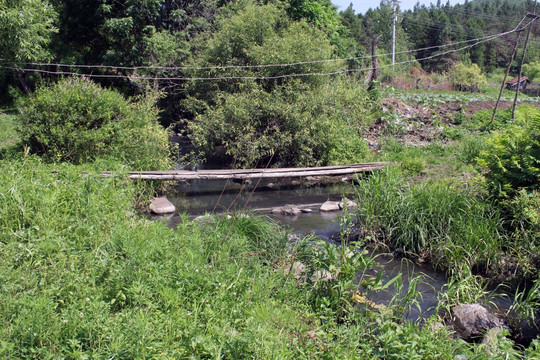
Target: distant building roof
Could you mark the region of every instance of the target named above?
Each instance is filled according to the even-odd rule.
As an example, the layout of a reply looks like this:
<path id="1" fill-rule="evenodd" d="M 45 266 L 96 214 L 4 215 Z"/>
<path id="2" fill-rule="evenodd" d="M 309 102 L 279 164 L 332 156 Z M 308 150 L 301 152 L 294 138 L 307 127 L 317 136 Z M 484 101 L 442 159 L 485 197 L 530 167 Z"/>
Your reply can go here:
<path id="1" fill-rule="evenodd" d="M 517 84 L 518 80 L 518 78 L 513 78 L 515 79 L 512 79 L 506 82 L 506 84 L 512 85 Z M 521 82 L 527 81 L 528 82 L 532 82 L 527 78 L 529 77 L 524 76 L 522 77 L 521 78 Z"/>

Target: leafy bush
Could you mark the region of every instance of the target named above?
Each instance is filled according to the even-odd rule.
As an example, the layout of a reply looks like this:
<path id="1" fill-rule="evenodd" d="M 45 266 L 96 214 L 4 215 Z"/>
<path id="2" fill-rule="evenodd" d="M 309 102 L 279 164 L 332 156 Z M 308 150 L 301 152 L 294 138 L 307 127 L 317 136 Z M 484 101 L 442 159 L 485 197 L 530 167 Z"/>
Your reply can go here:
<path id="1" fill-rule="evenodd" d="M 488 140 L 488 149 L 482 152 L 480 158 L 480 165 L 490 170 L 486 175 L 491 192 L 502 197 L 511 196 L 521 189 L 531 191 L 540 189 L 540 111 L 533 107 L 521 107 L 517 113 L 515 122 L 507 126 L 505 130 L 500 131 Z"/>
<path id="2" fill-rule="evenodd" d="M 487 81 L 485 75 L 482 74 L 480 67 L 476 64 L 472 64 L 468 66 L 460 62 L 451 69 L 448 75 L 450 81 L 455 90 L 475 92 L 480 90 L 483 87 L 487 85 Z"/>
<path id="3" fill-rule="evenodd" d="M 218 30 L 213 33 L 211 37 L 204 39 L 200 52 L 194 56 L 194 62 L 198 67 L 219 66 L 233 66 L 228 68 L 206 69 L 193 73 L 192 76 L 211 77 L 233 77 L 233 79 L 216 82 L 194 82 L 187 85 L 189 95 L 212 103 L 222 90 L 231 93 L 246 89 L 246 84 L 236 77 L 279 77 L 274 79 L 259 80 L 259 83 L 268 91 L 291 80 L 281 76 L 293 74 L 328 73 L 340 70 L 344 62 L 320 62 L 304 63 L 316 60 L 333 58 L 335 50 L 324 31 L 303 21 L 290 21 L 285 10 L 274 4 L 256 6 L 252 4 L 232 15 L 222 17 L 218 22 Z M 293 82 L 300 81 L 316 86 L 322 83 L 325 77 L 317 76 L 304 76 L 292 80 Z M 259 64 L 293 64 L 297 65 L 290 66 L 248 67 Z"/>
<path id="4" fill-rule="evenodd" d="M 523 66 L 523 73 L 532 81 L 539 78 L 540 76 L 540 61 L 535 61 L 537 62 L 532 62 Z"/>
<path id="5" fill-rule="evenodd" d="M 272 157 L 274 164 L 305 166 L 358 161 L 368 154 L 368 147 L 360 134 L 360 126 L 370 121 L 367 94 L 353 82 L 336 80 L 332 85 L 314 90 L 299 84 L 294 87 L 280 88 L 268 93 L 258 86 L 250 90 L 233 94 L 223 93 L 218 97 L 218 104 L 195 118 L 189 126 L 193 134 L 195 144 L 209 156 L 216 147 L 224 147 L 227 156 L 241 166 L 265 165 Z"/>
<path id="6" fill-rule="evenodd" d="M 65 161 L 76 164 L 91 161 L 103 157 L 120 160 L 129 166 L 139 170 L 161 169 L 170 167 L 168 136 L 166 131 L 156 123 L 157 111 L 153 105 L 153 98 L 144 98 L 136 102 L 129 102 L 120 94 L 112 90 L 104 89 L 88 80 L 77 78 L 67 78 L 48 88 L 43 88 L 37 91 L 20 111 L 20 133 L 23 144 L 33 153 L 40 154 L 47 162 L 56 162 Z"/>

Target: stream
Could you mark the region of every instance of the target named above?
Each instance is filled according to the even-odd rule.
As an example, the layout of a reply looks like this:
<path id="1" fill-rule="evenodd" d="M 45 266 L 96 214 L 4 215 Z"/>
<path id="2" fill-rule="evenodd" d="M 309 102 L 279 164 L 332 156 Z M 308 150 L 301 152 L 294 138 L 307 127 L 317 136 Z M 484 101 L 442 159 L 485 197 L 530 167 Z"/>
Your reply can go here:
<path id="1" fill-rule="evenodd" d="M 268 216 L 290 229 L 292 233 L 303 235 L 307 233 L 313 234 L 322 240 L 332 242 L 332 237 L 340 233 L 338 217 L 342 212 L 319 212 L 319 206 L 327 200 L 340 201 L 344 196 L 354 200 L 353 187 L 350 183 L 341 182 L 328 184 L 302 185 L 290 179 L 282 179 L 274 181 L 264 179 L 259 183 L 244 184 L 221 180 L 212 180 L 184 182 L 178 183 L 166 196 L 177 207 L 177 213 L 186 213 L 192 219 L 207 213 L 219 213 L 239 211 L 246 211 Z M 383 282 L 391 279 L 401 273 L 402 293 L 406 292 L 413 277 L 420 275 L 423 279 L 418 287 L 420 308 L 413 307 L 405 316 L 410 320 L 417 320 L 428 317 L 432 314 L 437 302 L 437 296 L 446 283 L 446 277 L 427 266 L 423 267 L 403 258 L 398 258 L 389 253 L 376 253 L 377 266 L 358 275 L 358 282 L 364 276 L 373 277 L 383 270 Z M 273 215 L 271 210 L 287 204 L 293 204 L 312 211 L 294 216 Z M 388 304 L 396 290 L 393 284 L 385 291 L 368 293 L 368 298 L 376 303 Z M 178 214 L 167 219 L 168 225 L 174 228 L 181 218 Z"/>

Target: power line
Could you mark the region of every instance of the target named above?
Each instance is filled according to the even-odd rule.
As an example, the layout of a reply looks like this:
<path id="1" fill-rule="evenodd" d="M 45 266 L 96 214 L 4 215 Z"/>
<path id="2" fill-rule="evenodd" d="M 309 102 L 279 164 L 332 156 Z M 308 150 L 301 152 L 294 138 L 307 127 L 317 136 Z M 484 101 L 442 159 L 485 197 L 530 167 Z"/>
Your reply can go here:
<path id="1" fill-rule="evenodd" d="M 19 69 L 12 67 L 0 67 L 0 68 L 57 75 L 83 76 L 91 78 L 119 78 L 131 80 L 165 80 L 188 81 L 240 80 L 242 79 L 249 80 L 270 80 L 299 77 L 314 76 L 330 76 L 353 72 L 368 71 L 371 67 L 364 68 L 347 69 L 323 73 L 305 73 L 287 74 L 271 76 L 233 76 L 199 77 L 170 77 L 148 76 L 128 75 L 79 73 L 68 71 L 55 71 L 29 68 Z M 477 45 L 526 28 L 532 24 L 536 19 L 533 19 L 521 28 L 519 27 L 523 21 L 523 19 L 514 30 L 475 39 L 467 40 L 456 43 L 398 52 L 401 53 L 411 53 L 423 50 L 435 48 L 441 48 L 476 41 L 475 43 L 456 49 L 447 51 L 422 58 L 400 62 L 394 65 L 398 65 L 427 60 L 473 47 Z M 300 64 L 307 64 L 319 62 L 336 61 L 332 58 L 327 60 L 318 60 L 310 62 L 301 62 L 290 64 L 272 64 L 258 65 L 230 66 L 230 68 L 259 68 L 280 66 L 285 67 Z M 124 69 L 150 68 L 152 67 L 117 67 L 109 66 L 107 68 Z M 56 65 L 78 67 L 77 65 L 60 64 L 40 63 L 41 65 L 54 66 Z M 81 68 L 98 68 L 101 66 L 93 65 L 82 65 Z M 175 66 L 167 69 L 184 69 L 188 68 L 194 70 L 202 68 L 176 67 Z M 212 69 L 221 69 L 225 67 L 209 67 Z M 392 53 L 388 53 L 376 56 L 390 55 Z M 355 58 L 348 58 L 340 60 L 349 60 Z M 379 68 L 387 67 L 389 65 L 384 65 Z M 365 56 L 356 58 L 358 59 L 365 58 Z M 167 68 L 165 67 L 155 67 L 158 68 Z"/>
<path id="2" fill-rule="evenodd" d="M 201 67 L 187 66 L 174 66 L 170 67 L 164 66 L 123 66 L 101 65 L 68 64 L 58 63 L 26 62 L 10 62 L 5 59 L 0 59 L 1 62 L 19 65 L 44 66 L 67 67 L 85 69 L 103 69 L 126 70 L 172 70 L 214 70 L 237 69 L 251 69 L 281 67 L 288 67 L 323 63 L 359 60 L 371 58 L 371 54 L 370 56 L 353 57 L 332 59 L 326 59 L 306 61 L 290 63 L 266 64 L 252 65 L 236 65 L 214 66 Z M 438 48 L 443 48 L 486 39 L 490 39 L 494 37 L 499 37 L 516 32 L 523 21 L 522 20 L 517 27 L 509 31 L 477 38 L 447 44 L 437 45 L 410 50 L 408 50 L 394 53 L 401 54 L 411 53 Z M 95 74 L 94 77 L 114 77 L 117 75 L 107 75 Z M 387 53 L 375 55 L 379 57 L 392 55 L 392 51 Z M 22 70 L 39 72 L 38 69 L 24 69 Z M 72 74 L 69 72 L 65 72 L 61 71 L 59 73 Z M 56 73 L 51 71 L 47 72 L 43 73 Z M 530 23 L 523 27 L 527 27 Z"/>
<path id="3" fill-rule="evenodd" d="M 362 68 L 347 69 L 323 73 L 297 73 L 272 76 L 231 76 L 209 77 L 161 77 L 139 76 L 135 75 L 127 76 L 123 75 L 91 74 L 84 74 L 72 72 L 58 71 L 51 71 L 39 69 L 22 69 L 25 71 L 44 73 L 48 74 L 63 75 L 79 76 L 99 78 L 121 78 L 131 80 L 164 80 L 187 81 L 208 81 L 231 80 L 274 80 L 278 79 L 302 77 L 313 76 L 330 76 L 365 71 L 371 69 L 371 67 Z M 464 46 L 458 49 L 449 50 L 444 52 L 425 57 L 418 59 L 398 62 L 394 65 L 402 65 L 431 59 L 464 50 L 485 42 L 518 30 L 514 30 L 510 32 L 494 35 L 483 39 L 479 39 L 476 43 Z M 384 68 L 393 66 L 393 64 L 380 66 L 379 68 Z M 532 20 L 527 26 L 535 20 Z"/>

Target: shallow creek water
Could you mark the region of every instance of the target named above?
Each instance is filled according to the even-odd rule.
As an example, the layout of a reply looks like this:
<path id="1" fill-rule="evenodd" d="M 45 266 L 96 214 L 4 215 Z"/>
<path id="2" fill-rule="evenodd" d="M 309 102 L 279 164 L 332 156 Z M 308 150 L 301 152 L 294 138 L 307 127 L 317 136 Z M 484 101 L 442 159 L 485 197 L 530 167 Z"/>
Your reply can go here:
<path id="1" fill-rule="evenodd" d="M 206 213 L 220 213 L 238 211 L 247 211 L 269 216 L 290 229 L 294 233 L 300 234 L 311 233 L 326 241 L 331 241 L 331 237 L 339 232 L 339 213 L 319 212 L 319 206 L 327 200 L 338 201 L 345 196 L 352 199 L 353 185 L 346 183 L 340 183 L 328 185 L 300 186 L 292 186 L 290 181 L 274 182 L 266 180 L 256 183 L 245 185 L 224 181 L 195 181 L 188 183 L 180 183 L 166 196 L 176 207 L 178 213 L 187 213 L 191 219 Z M 392 254 L 376 253 L 377 266 L 365 272 L 358 274 L 358 282 L 362 281 L 363 276 L 373 277 L 383 270 L 383 279 L 386 281 L 401 273 L 402 293 L 406 292 L 412 278 L 419 275 L 424 277 L 417 289 L 420 294 L 420 309 L 414 308 L 405 315 L 409 320 L 417 320 L 430 315 L 437 303 L 437 296 L 446 283 L 446 277 L 428 267 L 421 267 L 405 259 L 396 258 Z M 288 204 L 293 204 L 312 210 L 293 217 L 272 215 L 270 210 Z M 368 298 L 377 303 L 388 304 L 397 289 L 391 285 L 386 291 L 368 294 Z M 168 218 L 169 226 L 174 227 L 182 218 L 176 215 Z"/>

